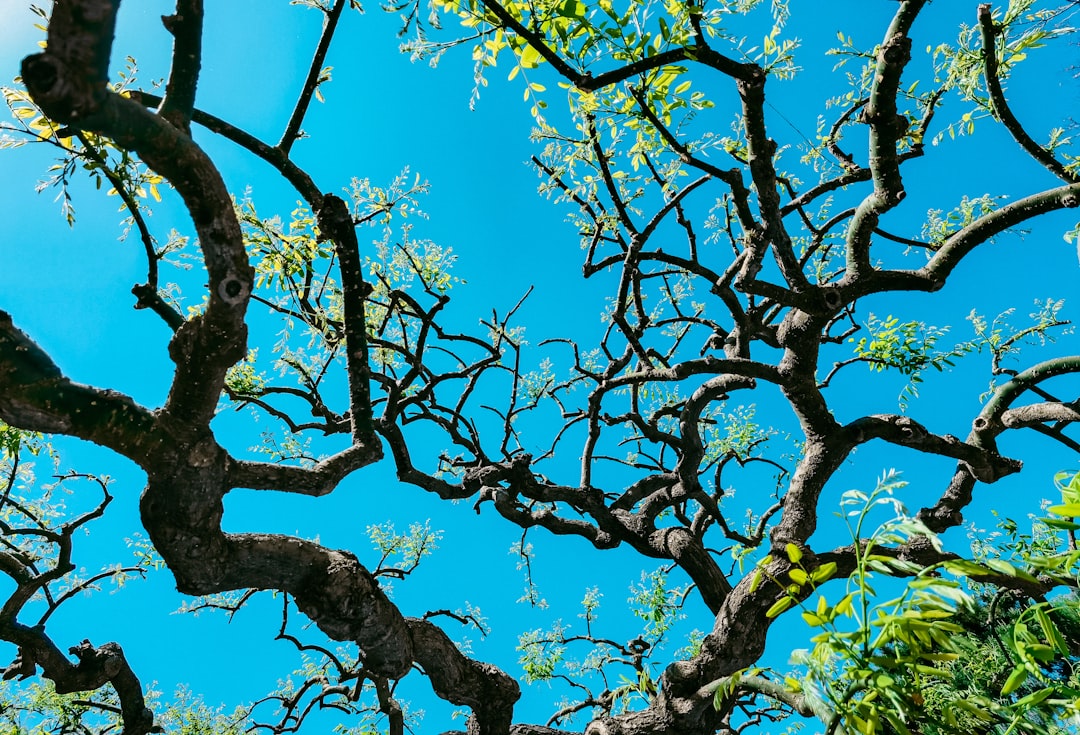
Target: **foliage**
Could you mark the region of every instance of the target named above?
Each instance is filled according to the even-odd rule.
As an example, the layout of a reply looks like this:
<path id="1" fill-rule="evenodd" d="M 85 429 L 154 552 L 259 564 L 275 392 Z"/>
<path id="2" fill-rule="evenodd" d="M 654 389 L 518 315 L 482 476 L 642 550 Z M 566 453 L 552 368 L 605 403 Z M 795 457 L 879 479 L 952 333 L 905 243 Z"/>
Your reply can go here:
<path id="1" fill-rule="evenodd" d="M 802 670 L 780 677 L 757 667 L 737 672 L 711 686 L 718 708 L 742 686 L 775 696 L 803 715 L 812 713 L 822 719 L 827 733 L 921 732 L 925 733 L 996 732 L 1061 733 L 1076 715 L 1077 685 L 1075 667 L 1080 650 L 1080 609 L 1073 594 L 1038 602 L 987 581 L 1002 576 L 1036 584 L 1035 574 L 1048 569 L 1075 576 L 1077 553 L 1064 547 L 1062 512 L 1070 512 L 1067 505 L 1053 506 L 1054 517 L 1035 520 L 1031 536 L 1019 538 L 1008 561 L 1001 556 L 1003 548 L 979 542 L 975 562 L 956 558 L 925 567 L 887 552 L 917 537 L 941 548 L 939 537 L 909 515 L 895 495 L 907 485 L 890 471 L 870 494 L 851 489 L 841 499 L 841 511 L 856 550 L 855 566 L 843 595 L 834 602 L 821 593 L 812 605 L 802 588 L 817 589 L 836 570 L 823 565 L 807 576 L 799 549 L 791 545 L 788 596 L 780 599 L 768 613 L 774 618 L 795 603 L 812 631 L 813 649 L 793 651 L 792 662 Z M 897 597 L 883 601 L 876 589 L 896 587 L 887 577 L 908 576 Z M 1060 486 L 1066 499 L 1080 490 L 1080 474 L 1062 474 L 1069 482 Z M 867 535 L 870 519 L 884 511 L 888 517 Z M 1015 538 L 1015 522 L 1004 520 L 1001 525 Z"/>

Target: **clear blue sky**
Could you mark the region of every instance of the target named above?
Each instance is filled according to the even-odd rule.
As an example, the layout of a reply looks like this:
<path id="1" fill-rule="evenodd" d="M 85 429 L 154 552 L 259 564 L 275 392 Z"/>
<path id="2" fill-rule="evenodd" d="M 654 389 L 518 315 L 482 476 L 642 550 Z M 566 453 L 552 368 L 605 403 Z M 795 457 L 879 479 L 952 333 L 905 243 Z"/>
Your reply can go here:
<path id="1" fill-rule="evenodd" d="M 469 110 L 473 68 L 467 53 L 448 54 L 436 71 L 397 54 L 396 21 L 371 4 L 366 15 L 347 14 L 328 60 L 335 77 L 303 126 L 312 138 L 296 144 L 295 158 L 325 190 L 340 191 L 354 175 L 383 184 L 407 166 L 432 183 L 420 234 L 452 247 L 459 257 L 456 274 L 469 282 L 454 289 L 450 314 L 466 330 L 513 305 L 531 285 L 537 288 L 520 315 L 533 347 L 547 337 L 597 338 L 607 279 L 582 284 L 579 239 L 560 208 L 536 196 L 537 176 L 525 163 L 536 150 L 527 138 L 532 122 L 518 82 L 504 83 L 507 69 L 493 69 L 474 112 Z M 602 615 L 614 628 L 611 637 L 632 637 L 624 609 L 627 585 L 656 565 L 621 549 L 598 557 L 603 578 L 580 561 L 589 549 L 579 540 L 530 536 L 543 549 L 536 579 L 553 609 L 539 612 L 514 603 L 525 583 L 507 549 L 521 534 L 490 512 L 474 515 L 470 503 L 448 505 L 393 481 L 391 468 L 384 466 L 359 472 L 330 497 L 317 500 L 237 493 L 228 500 L 227 529 L 296 532 L 375 560 L 363 529 L 392 518 L 399 529 L 429 518 L 444 534 L 441 550 L 410 580 L 395 585 L 395 599 L 407 615 L 473 603 L 488 616 L 495 630 L 486 642 L 470 631 L 477 656 L 518 675 L 513 648 L 517 633 L 560 617 L 572 624 L 585 588 L 600 584 L 606 595 Z M 136 241 L 119 242 L 118 201 L 86 185 L 75 185 L 76 227 L 68 229 L 50 190 L 33 192 L 53 157 L 43 145 L 0 153 L 0 197 L 7 213 L 0 253 L 4 281 L 0 304 L 76 381 L 116 388 L 151 406 L 161 405 L 171 376 L 166 329 L 152 314 L 131 310 L 130 286 L 144 280 L 144 258 Z M 275 605 L 240 614 L 230 627 L 221 617 L 169 615 L 180 603 L 166 571 L 144 584 L 72 605 L 51 628 L 63 647 L 84 638 L 120 641 L 141 678 L 168 691 L 185 682 L 213 703 L 252 699 L 268 691 L 294 660 L 287 644 L 271 642 L 277 626 Z M 273 143 L 280 135 L 319 33 L 320 15 L 281 3 L 248 0 L 208 4 L 199 107 Z M 1009 237 L 973 258 L 943 295 L 868 305 L 878 315 L 895 312 L 941 326 L 952 324 L 955 341 L 971 336 L 965 317 L 975 304 L 985 316 L 1015 306 L 1021 323 L 1037 297 L 1074 297 L 1077 253 L 1060 236 L 1075 223 L 1058 216 L 1044 221 L 1023 241 Z M 976 134 L 909 166 L 909 199 L 890 226 L 915 235 L 928 207 L 950 209 L 962 194 L 1005 193 L 1015 197 L 1052 185 L 1049 175 L 1018 156 L 1002 132 L 985 123 Z M 798 61 L 808 70 L 797 80 L 770 85 L 770 123 L 774 135 L 792 143 L 814 134 L 823 88 L 843 89 L 822 52 L 841 28 L 865 48 L 879 39 L 895 4 L 881 0 L 830 2 L 793 2 L 790 29 L 805 42 Z M 113 476 L 116 501 L 78 557 L 87 567 L 124 557 L 123 539 L 137 532 L 141 472 L 105 451 L 64 442 L 66 465 Z M 983 358 L 930 382 L 912 413 L 934 430 L 965 436 L 987 375 Z M 113 66 L 132 55 L 146 85 L 168 73 L 169 38 L 156 19 L 172 8 L 160 0 L 123 4 Z M 1075 461 L 1050 442 L 1008 437 L 1002 449 L 1027 457 L 1031 471 L 989 489 L 998 505 L 1021 517 L 1051 491 L 1050 475 Z M 262 215 L 288 215 L 297 197 L 265 166 L 225 141 L 197 134 L 237 195 L 250 188 Z M 1044 96 L 1076 102 L 1080 91 L 1068 68 L 1080 61 L 1078 54 L 1037 59 L 1010 82 L 1010 96 L 1040 138 L 1051 124 L 1042 118 Z M 947 462 L 911 466 L 911 453 L 870 447 L 860 451 L 831 487 L 824 508 L 850 486 L 868 487 L 884 468 L 897 466 L 913 484 L 913 510 L 939 492 Z M 3 0 L 0 10 L 0 77 L 8 81 L 39 36 L 20 0 Z M 895 410 L 900 383 L 870 384 L 861 367 L 850 369 L 846 384 L 858 397 L 840 405 L 841 418 Z M 958 17 L 974 23 L 975 3 L 939 0 L 928 9 L 914 31 L 916 49 L 953 38 Z M 447 706 L 428 695 L 424 680 L 415 677 L 413 704 L 429 712 L 420 732 L 448 730 Z M 705 82 L 719 109 L 702 123 L 727 131 L 732 85 L 722 80 Z M 156 236 L 190 228 L 169 197 L 150 219 Z M 554 696 L 543 687 L 526 695 L 518 720 L 546 720 Z M 256 314 L 252 343 L 271 344 L 274 330 Z M 687 628 L 708 629 L 712 622 L 692 603 Z M 239 429 L 228 445 L 241 452 L 254 441 Z M 1008 274 L 1035 263 L 1034 276 L 1014 284 Z M 260 662 L 240 677 L 222 662 Z M 572 479 L 577 457 L 564 459 Z M 239 426 L 226 416 L 222 427 Z"/>

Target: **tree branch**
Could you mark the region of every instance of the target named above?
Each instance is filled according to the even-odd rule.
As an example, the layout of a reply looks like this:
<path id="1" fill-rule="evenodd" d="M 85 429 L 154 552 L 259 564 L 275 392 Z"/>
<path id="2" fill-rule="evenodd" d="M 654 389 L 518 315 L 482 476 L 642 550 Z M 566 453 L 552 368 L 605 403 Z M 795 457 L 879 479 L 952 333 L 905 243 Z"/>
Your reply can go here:
<path id="1" fill-rule="evenodd" d="M 325 59 L 342 13 L 349 0 L 337 0 L 332 8 L 325 13 L 325 20 L 322 32 L 300 94 L 281 139 L 276 147 L 287 159 L 292 146 L 300 136 L 300 129 L 312 99 L 321 81 L 321 76 Z"/>
<path id="2" fill-rule="evenodd" d="M 203 0 L 178 0 L 175 14 L 162 17 L 163 25 L 174 37 L 171 69 L 164 100 L 158 110 L 160 115 L 190 137 L 190 125 L 201 64 L 201 54 L 203 14 Z"/>
<path id="3" fill-rule="evenodd" d="M 907 33 L 927 0 L 904 0 L 899 6 L 878 53 L 877 63 L 869 98 L 863 113 L 863 120 L 870 126 L 869 147 L 869 164 L 875 191 L 863 199 L 856 211 L 848 230 L 845 283 L 858 280 L 871 270 L 870 257 L 871 236 L 882 214 L 896 206 L 906 195 L 900 173 L 897 143 L 907 131 L 909 123 L 897 110 L 897 99 L 902 73 L 910 59 L 911 41 Z"/>
<path id="4" fill-rule="evenodd" d="M 980 4 L 977 12 L 983 55 L 984 78 L 995 115 L 999 119 L 1022 149 L 1056 176 L 1069 184 L 1080 182 L 1080 176 L 1067 170 L 1048 150 L 1038 144 L 1030 137 L 1009 106 L 1001 85 L 997 55 L 996 42 L 998 31 L 993 21 L 990 4 Z"/>

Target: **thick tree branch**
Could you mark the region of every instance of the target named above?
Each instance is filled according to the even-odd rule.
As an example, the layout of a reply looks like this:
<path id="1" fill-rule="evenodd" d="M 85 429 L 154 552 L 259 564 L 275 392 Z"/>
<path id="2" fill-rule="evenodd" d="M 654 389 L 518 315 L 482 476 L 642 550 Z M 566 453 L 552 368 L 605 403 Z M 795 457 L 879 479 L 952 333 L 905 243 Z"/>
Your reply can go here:
<path id="1" fill-rule="evenodd" d="M 762 694 L 776 701 L 789 707 L 804 717 L 812 717 L 816 714 L 809 704 L 807 699 L 804 695 L 791 691 L 785 684 L 773 681 L 760 676 L 740 676 L 734 688 Z M 701 690 L 701 696 L 710 696 L 718 689 L 732 685 L 732 677 L 725 677 L 709 685 Z"/>
<path id="2" fill-rule="evenodd" d="M 1050 422 L 1065 424 L 1080 422 L 1080 400 L 1069 403 L 1046 402 L 1028 405 L 1021 407 L 1004 411 L 1000 417 L 1001 424 L 1009 429 L 1027 427 Z"/>
<path id="3" fill-rule="evenodd" d="M 907 131 L 909 123 L 898 111 L 897 100 L 902 73 L 910 59 L 911 40 L 908 36 L 910 29 L 926 0 L 904 0 L 899 6 L 878 53 L 877 63 L 869 98 L 863 112 L 863 120 L 870 126 L 869 147 L 869 165 L 875 190 L 860 203 L 848 229 L 845 282 L 857 281 L 871 270 L 870 257 L 871 236 L 882 214 L 896 206 L 906 196 L 899 170 L 900 159 L 896 145 Z"/>
<path id="4" fill-rule="evenodd" d="M 381 446 L 376 438 L 371 444 L 354 444 L 345 450 L 322 461 L 310 468 L 287 465 L 234 460 L 229 463 L 227 481 L 228 487 L 279 491 L 314 496 L 323 496 L 333 491 L 340 481 L 354 471 L 377 461 L 382 457 Z"/>
<path id="5" fill-rule="evenodd" d="M 192 114 L 192 121 L 227 139 L 271 165 L 290 183 L 314 211 L 323 194 L 308 174 L 291 161 L 286 154 L 225 121 L 201 110 L 195 109 Z M 162 98 L 147 91 L 135 91 L 130 94 L 132 99 L 146 106 L 160 104 Z"/>
<path id="6" fill-rule="evenodd" d="M 473 710 L 472 719 L 477 735 L 501 735 L 509 731 L 513 710 L 513 706 L 520 696 L 520 690 L 515 680 L 493 666 L 471 660 L 462 654 L 454 643 L 442 630 L 426 620 L 410 617 L 406 622 L 417 661 L 431 681 L 433 687 L 439 696 L 455 705 L 465 705 Z"/>
<path id="7" fill-rule="evenodd" d="M 1080 207 L 1080 184 L 1071 184 L 1042 192 L 1020 199 L 980 217 L 948 238 L 923 268 L 910 271 L 878 271 L 863 284 L 853 284 L 845 288 L 845 300 L 851 300 L 867 294 L 890 289 L 936 291 L 942 288 L 953 271 L 972 250 L 1000 234 L 1027 221 L 1054 211 Z"/>
<path id="8" fill-rule="evenodd" d="M 1029 390 L 1035 389 L 1042 381 L 1055 377 L 1080 372 L 1080 357 L 1064 357 L 1046 361 L 1021 372 L 1006 383 L 998 387 L 975 419 L 966 443 L 996 452 L 997 437 L 1007 429 L 1031 425 L 1034 419 L 1042 413 L 1042 408 L 1020 407 L 1013 414 L 1012 403 Z M 916 516 L 931 530 L 938 533 L 962 523 L 964 508 L 972 502 L 976 479 L 970 467 L 965 464 L 958 466 L 945 491 L 933 506 L 922 508 Z M 1051 404 L 1062 408 L 1052 408 L 1053 412 L 1064 417 L 1065 404 Z M 1040 407 L 1047 404 L 1033 404 Z"/>
<path id="9" fill-rule="evenodd" d="M 151 413 L 126 396 L 116 392 L 74 383 L 64 377 L 51 358 L 24 333 L 15 326 L 7 313 L 0 310 L 0 419 L 11 425 L 31 430 L 76 436 L 110 448 L 142 465 L 153 439 L 152 430 L 154 423 Z"/>
<path id="10" fill-rule="evenodd" d="M 15 622 L 0 620 L 0 638 L 14 642 L 20 649 L 20 659 L 6 670 L 16 674 L 25 661 L 32 661 L 41 666 L 44 676 L 53 681 L 57 694 L 68 694 L 94 690 L 111 683 L 120 701 L 125 735 L 145 735 L 161 730 L 154 725 L 154 718 L 143 697 L 142 685 L 128 663 L 120 646 L 111 642 L 95 647 L 87 639 L 68 650 L 78 660 L 74 665 L 39 628 L 32 628 Z"/>
<path id="11" fill-rule="evenodd" d="M 906 416 L 892 415 L 878 415 L 861 418 L 844 428 L 854 433 L 855 440 L 860 443 L 876 438 L 931 454 L 953 458 L 965 463 L 974 477 L 981 482 L 991 483 L 1005 476 L 1018 472 L 1021 468 L 1021 463 L 976 445 L 966 443 L 951 435 L 939 436 L 931 433 L 923 426 Z"/>
<path id="12" fill-rule="evenodd" d="M 239 588 L 281 589 L 291 594 L 300 608 L 331 638 L 356 641 L 363 652 L 365 665 L 380 677 L 401 678 L 413 664 L 413 651 L 405 620 L 356 557 L 293 538 L 253 534 L 228 535 L 221 532 L 222 499 L 230 486 L 229 458 L 207 431 L 229 367 L 247 351 L 244 317 L 253 277 L 227 190 L 212 163 L 187 137 L 136 103 L 108 92 L 105 82 L 116 4 L 74 0 L 57 6 L 46 52 L 24 60 L 24 79 L 36 101 L 55 120 L 112 137 L 119 146 L 137 151 L 150 166 L 170 180 L 180 193 L 194 221 L 209 273 L 210 299 L 205 312 L 180 326 L 169 348 L 178 370 L 166 406 L 154 421 L 155 437 L 147 466 L 148 484 L 141 503 L 144 525 L 175 576 L 180 589 L 193 594 L 207 594 Z M 65 387 L 54 365 L 32 349 L 16 361 L 12 349 L 2 387 L 6 407 L 23 408 L 44 378 Z M 355 233 L 342 201 L 333 198 L 326 230 L 355 251 Z M 353 417 L 370 438 L 370 401 L 358 396 L 354 385 Z M 351 318 L 360 320 L 361 337 L 349 345 L 365 363 L 363 310 L 352 309 Z M 50 429 L 72 433 L 68 417 L 47 416 Z M 257 480 L 253 465 L 241 465 L 234 473 L 250 485 Z M 4 337 L 22 346 L 28 340 L 7 321 Z M 342 465 L 367 457 L 370 447 L 356 449 Z M 363 289 L 363 281 L 355 277 L 351 287 Z M 366 393 L 366 370 L 358 373 Z M 57 385 L 50 385 L 50 400 L 55 400 Z M 110 439 L 106 431 L 84 432 Z M 356 260 L 346 278 L 357 276 Z M 500 726 L 486 726 L 486 732 L 497 733 Z"/>
<path id="13" fill-rule="evenodd" d="M 738 81 L 737 86 L 742 104 L 743 121 L 746 133 L 748 165 L 758 196 L 758 206 L 761 220 L 764 224 L 764 239 L 771 243 L 780 270 L 789 288 L 798 291 L 806 289 L 809 285 L 795 255 L 790 237 L 783 222 L 780 204 L 779 183 L 774 161 L 777 149 L 776 143 L 767 133 L 764 114 L 766 73 L 763 69 L 755 68 L 752 74 Z"/>
<path id="14" fill-rule="evenodd" d="M 120 146 L 137 151 L 149 166 L 169 180 L 181 195 L 195 223 L 209 276 L 210 296 L 205 312 L 181 325 L 170 344 L 170 354 L 178 366 L 165 410 L 208 422 L 215 410 L 227 369 L 246 354 L 246 329 L 244 317 L 253 282 L 253 272 L 249 264 L 229 194 L 213 163 L 186 135 L 145 108 L 108 90 L 103 68 L 99 77 L 89 78 L 81 65 L 88 47 L 107 61 L 113 26 L 103 27 L 82 21 L 106 15 L 114 20 L 114 8 L 97 0 L 62 4 L 64 22 L 51 22 L 48 51 L 23 60 L 23 79 L 39 106 L 56 121 L 111 137 Z"/>
<path id="15" fill-rule="evenodd" d="M 333 241 L 341 271 L 343 320 L 346 343 L 346 359 L 348 370 L 350 413 L 354 443 L 372 446 L 376 441 L 373 424 L 370 389 L 371 373 L 368 360 L 367 327 L 365 300 L 372 289 L 363 278 L 363 267 L 352 217 L 345 202 L 337 196 L 325 195 L 318 213 L 321 235 Z"/>
<path id="16" fill-rule="evenodd" d="M 174 36 L 172 63 L 164 100 L 157 112 L 186 135 L 190 137 L 190 125 L 201 65 L 203 10 L 203 0 L 178 0 L 175 14 L 162 17 L 166 29 Z"/>
<path id="17" fill-rule="evenodd" d="M 994 448 L 994 438 L 1007 427 L 1004 421 L 1004 415 L 1016 400 L 1026 391 L 1035 389 L 1042 382 L 1054 377 L 1080 372 L 1080 356 L 1066 356 L 1045 361 L 1023 371 L 996 389 L 973 423 L 973 434 L 978 444 Z"/>

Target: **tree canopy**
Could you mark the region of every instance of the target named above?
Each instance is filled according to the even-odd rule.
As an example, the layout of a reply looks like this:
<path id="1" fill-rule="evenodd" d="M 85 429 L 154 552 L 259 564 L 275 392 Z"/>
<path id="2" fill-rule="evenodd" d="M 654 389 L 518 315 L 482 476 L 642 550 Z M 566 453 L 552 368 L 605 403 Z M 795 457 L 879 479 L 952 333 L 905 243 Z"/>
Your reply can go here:
<path id="1" fill-rule="evenodd" d="M 64 227 L 105 233 L 119 203 L 122 245 L 88 242 L 56 264 L 34 262 L 40 213 L 10 211 L 4 269 L 36 276 L 0 309 L 0 635 L 14 659 L 4 672 L 2 732 L 437 732 L 612 735 L 810 731 L 833 733 L 1071 732 L 1080 713 L 1077 521 L 1080 497 L 1073 424 L 1080 419 L 1080 357 L 1067 315 L 1076 272 L 1080 175 L 1068 54 L 1075 52 L 1073 1 L 793 3 L 788 0 L 403 0 L 376 22 L 353 0 L 293 0 L 287 16 L 258 2 L 231 26 L 200 0 L 177 0 L 157 25 L 124 26 L 133 2 L 56 0 L 49 11 L 27 3 L 46 37 L 3 93 L 13 116 L 0 126 L 5 159 L 51 164 L 5 185 L 55 193 Z M 167 578 L 184 597 L 181 612 L 261 626 L 294 657 L 266 696 L 218 711 L 214 682 L 156 694 L 131 640 L 102 641 L 89 614 L 102 588 Z M 391 18 L 402 52 L 431 66 L 400 83 L 372 47 Z M 268 668 L 258 651 L 235 657 L 216 641 L 214 671 L 225 680 Z M 478 124 L 454 129 L 443 85 L 462 78 Z M 445 207 L 419 171 L 455 160 L 456 205 Z M 121 557 L 102 539 L 125 505 L 141 527 Z M 113 313 L 74 361 L 82 304 Z M 394 121 L 402 135 L 377 139 L 357 134 L 361 106 Z M 138 284 L 116 291 L 103 273 L 138 256 Z M 460 709 L 457 723 L 421 719 L 417 710 L 436 698 Z M 137 47 L 162 57 L 162 83 L 143 83 Z M 311 38 L 269 25 L 282 17 L 322 23 Z M 529 139 L 528 169 L 508 164 L 499 149 Z M 50 270 L 82 273 L 72 296 L 50 285 Z M 382 184 L 365 168 L 390 157 L 403 172 Z M 511 192 L 528 176 L 542 196 L 524 206 Z M 424 114 L 396 117 L 388 87 Z M 421 571 L 452 553 L 441 583 Z M 157 624 L 143 611 L 123 622 L 133 629 Z M 507 561 L 519 568 L 512 586 L 495 569 Z M 435 550 L 455 530 L 466 548 Z M 425 523 L 414 510 L 446 507 Z"/>

